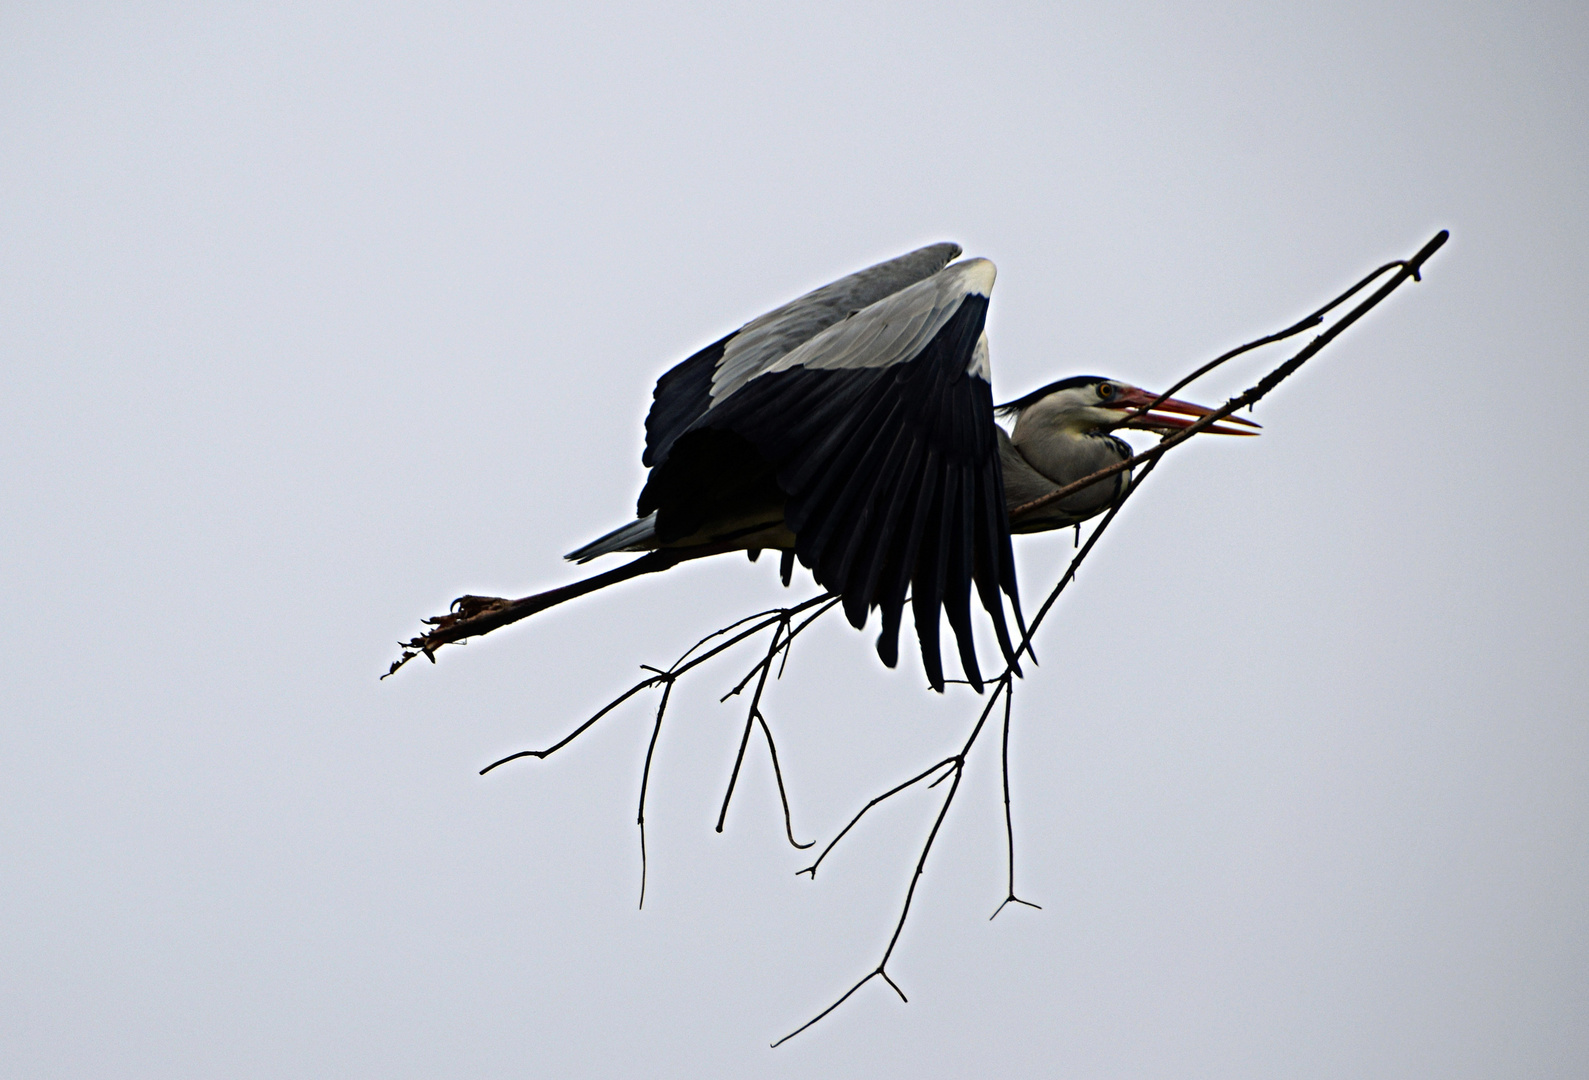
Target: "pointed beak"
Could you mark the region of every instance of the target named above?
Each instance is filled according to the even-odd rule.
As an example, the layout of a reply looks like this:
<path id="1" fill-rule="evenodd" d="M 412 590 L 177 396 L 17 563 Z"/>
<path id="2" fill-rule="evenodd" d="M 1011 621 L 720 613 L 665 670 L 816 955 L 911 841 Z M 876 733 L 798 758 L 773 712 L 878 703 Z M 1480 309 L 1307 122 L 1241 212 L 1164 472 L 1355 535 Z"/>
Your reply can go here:
<path id="1" fill-rule="evenodd" d="M 1149 430 L 1165 433 L 1190 427 L 1197 419 L 1210 415 L 1213 409 L 1172 398 L 1160 402 L 1149 412 L 1129 419 L 1119 426 L 1128 428 Z M 1204 428 L 1203 432 L 1232 435 L 1257 435 L 1260 424 L 1232 415 L 1226 417 L 1220 422 Z M 1122 389 L 1120 397 L 1110 407 L 1134 410 L 1153 404 L 1157 395 L 1135 388 Z"/>

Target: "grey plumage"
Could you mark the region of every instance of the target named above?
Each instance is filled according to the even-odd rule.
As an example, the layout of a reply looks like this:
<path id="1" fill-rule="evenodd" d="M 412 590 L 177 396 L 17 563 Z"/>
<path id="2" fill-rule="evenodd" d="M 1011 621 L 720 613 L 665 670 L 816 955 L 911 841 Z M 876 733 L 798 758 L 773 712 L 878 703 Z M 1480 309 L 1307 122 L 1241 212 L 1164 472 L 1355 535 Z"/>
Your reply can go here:
<path id="1" fill-rule="evenodd" d="M 831 326 L 794 349 L 753 372 L 744 381 L 771 373 L 793 369 L 826 370 L 881 368 L 901 364 L 918 355 L 951 318 L 968 296 L 990 297 L 995 275 L 993 264 L 985 259 L 966 259 L 879 300 L 861 311 Z M 967 371 L 976 365 L 975 352 Z M 714 387 L 714 402 L 720 398 Z"/>
<path id="2" fill-rule="evenodd" d="M 747 323 L 728 339 L 711 380 L 711 403 L 718 402 L 830 327 L 882 300 L 935 275 L 963 252 L 960 245 L 946 242 L 927 246 L 845 277 L 806 294 Z"/>
<path id="3" fill-rule="evenodd" d="M 1131 411 L 1154 403 L 1151 394 L 1111 380 L 1084 376 L 1055 382 L 998 409 L 1015 422 L 1008 435 L 994 421 L 988 344 L 983 329 L 996 271 L 989 260 L 951 261 L 961 248 L 942 242 L 835 281 L 752 321 L 664 373 L 654 391 L 643 461 L 651 471 L 638 502 L 637 519 L 568 554 L 578 563 L 615 551 L 658 551 L 660 555 L 635 562 L 635 575 L 728 550 L 782 549 L 785 584 L 795 556 L 825 588 L 841 595 L 845 616 L 858 628 L 880 609 L 879 657 L 893 667 L 904 605 L 909 597 L 928 681 L 938 690 L 945 686 L 938 646 L 941 619 L 948 617 L 968 682 L 981 689 L 969 607 L 973 586 L 1008 660 L 1016 655 L 1005 624 L 1004 598 L 1020 613 L 1010 535 L 1071 526 L 1108 509 L 1127 491 L 1131 477 L 1123 472 L 1012 521 L 1008 512 L 1130 456 L 1131 448 L 1109 432 L 1122 425 L 1164 431 L 1191 423 L 1163 413 L 1207 415 L 1208 409 L 1166 400 L 1150 415 Z"/>

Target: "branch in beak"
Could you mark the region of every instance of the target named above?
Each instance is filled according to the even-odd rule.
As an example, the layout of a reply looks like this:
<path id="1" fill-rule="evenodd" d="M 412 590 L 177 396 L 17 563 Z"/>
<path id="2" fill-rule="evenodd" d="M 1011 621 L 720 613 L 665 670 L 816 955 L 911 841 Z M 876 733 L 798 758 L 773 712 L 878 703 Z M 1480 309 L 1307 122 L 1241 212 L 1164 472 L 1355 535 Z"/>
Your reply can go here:
<path id="1" fill-rule="evenodd" d="M 1155 405 L 1150 411 L 1133 415 L 1117 426 L 1152 431 L 1164 434 L 1190 427 L 1198 419 L 1213 413 L 1214 409 L 1171 398 L 1154 404 L 1158 396 L 1136 388 L 1123 389 L 1111 406 L 1139 410 L 1150 405 Z M 1228 416 L 1222 421 L 1202 430 L 1206 433 L 1233 435 L 1257 435 L 1260 424 L 1235 416 Z M 1225 424 L 1240 425 L 1232 428 Z"/>

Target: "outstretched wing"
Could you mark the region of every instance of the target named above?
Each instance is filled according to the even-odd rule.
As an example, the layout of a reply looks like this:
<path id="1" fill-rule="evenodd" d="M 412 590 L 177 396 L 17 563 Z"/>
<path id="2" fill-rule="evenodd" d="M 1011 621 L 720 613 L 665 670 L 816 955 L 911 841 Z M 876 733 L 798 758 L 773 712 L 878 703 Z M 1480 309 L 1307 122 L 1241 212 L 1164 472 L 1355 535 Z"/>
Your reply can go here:
<path id="1" fill-rule="evenodd" d="M 678 447 L 676 471 L 683 472 L 694 448 L 737 437 L 769 468 L 785 498 L 784 521 L 795 536 L 795 552 L 821 585 L 841 595 L 848 620 L 859 629 L 873 606 L 882 610 L 882 627 L 876 649 L 886 665 L 894 666 L 904 603 L 909 590 L 925 668 L 935 690 L 944 687 L 939 647 L 940 608 L 948 615 L 968 682 L 981 690 L 970 616 L 970 590 L 974 581 L 1006 657 L 1013 658 L 1000 592 L 1019 605 L 999 461 L 983 325 L 995 272 L 988 260 L 974 259 L 949 266 L 835 321 L 784 351 L 736 351 L 731 337 L 708 381 L 697 375 L 709 399 L 706 408 L 660 449 L 666 455 Z M 658 461 L 640 501 L 639 513 L 667 512 L 665 493 L 679 484 L 665 457 Z M 943 244 L 857 275 L 849 283 L 881 269 L 951 249 Z"/>
<path id="2" fill-rule="evenodd" d="M 936 274 L 962 253 L 958 245 L 946 242 L 927 246 L 848 276 L 806 294 L 754 320 L 676 365 L 660 378 L 653 393 L 653 405 L 646 419 L 647 440 L 641 463 L 651 468 L 664 461 L 677 438 L 720 400 L 756 374 L 838 322 L 888 296 Z"/>

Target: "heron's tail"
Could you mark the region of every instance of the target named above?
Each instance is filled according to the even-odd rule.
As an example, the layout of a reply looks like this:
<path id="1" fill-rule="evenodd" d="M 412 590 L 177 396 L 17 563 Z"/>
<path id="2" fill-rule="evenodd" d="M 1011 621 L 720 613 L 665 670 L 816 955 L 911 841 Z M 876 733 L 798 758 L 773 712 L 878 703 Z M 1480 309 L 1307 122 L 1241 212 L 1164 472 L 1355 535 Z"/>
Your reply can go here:
<path id="1" fill-rule="evenodd" d="M 582 564 L 604 554 L 621 551 L 646 551 L 656 547 L 656 512 L 619 528 L 565 555 L 565 559 Z"/>

